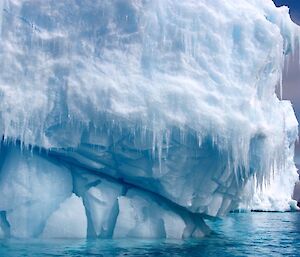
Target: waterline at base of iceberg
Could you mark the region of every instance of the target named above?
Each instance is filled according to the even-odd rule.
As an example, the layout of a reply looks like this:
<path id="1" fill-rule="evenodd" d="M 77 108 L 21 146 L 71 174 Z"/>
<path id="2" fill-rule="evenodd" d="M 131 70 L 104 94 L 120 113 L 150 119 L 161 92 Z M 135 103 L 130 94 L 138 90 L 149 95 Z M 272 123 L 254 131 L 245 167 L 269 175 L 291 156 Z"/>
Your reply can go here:
<path id="1" fill-rule="evenodd" d="M 300 245 L 300 220 L 299 213 L 235 213 L 227 216 L 226 218 L 213 221 L 207 221 L 214 232 L 211 235 L 201 239 L 174 240 L 170 239 L 166 240 L 128 239 L 77 239 L 42 239 L 20 240 L 14 239 L 0 240 L 0 255 L 8 257 L 25 256 L 35 257 L 52 256 L 142 256 L 157 256 L 176 257 L 189 256 L 193 257 L 206 256 L 218 256 L 222 257 L 243 256 L 296 256 Z"/>

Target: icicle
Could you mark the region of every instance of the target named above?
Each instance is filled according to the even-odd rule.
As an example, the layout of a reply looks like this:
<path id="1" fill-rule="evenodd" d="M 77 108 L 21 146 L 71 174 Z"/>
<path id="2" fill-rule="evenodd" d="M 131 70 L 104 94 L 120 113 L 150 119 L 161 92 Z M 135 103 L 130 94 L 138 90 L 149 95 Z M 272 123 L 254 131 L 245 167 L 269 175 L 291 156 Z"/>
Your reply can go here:
<path id="1" fill-rule="evenodd" d="M 159 167 L 160 175 L 162 172 L 162 144 L 161 140 L 162 141 L 160 137 L 159 138 L 157 144 L 158 157 Z"/>
<path id="2" fill-rule="evenodd" d="M 284 99 L 283 98 L 283 77 L 282 72 L 280 72 L 280 76 L 279 81 L 280 85 L 279 83 L 280 89 L 280 100 Z"/>
<path id="3" fill-rule="evenodd" d="M 155 129 L 153 129 L 152 136 L 152 158 L 155 159 L 155 155 L 156 141 L 156 133 Z"/>
<path id="4" fill-rule="evenodd" d="M 170 139 L 170 133 L 171 135 L 170 130 L 167 129 L 165 133 L 165 137 L 166 147 L 166 153 L 167 157 L 169 153 Z"/>
<path id="5" fill-rule="evenodd" d="M 294 58 L 291 58 L 294 56 L 292 55 L 290 56 L 289 54 L 285 59 L 285 61 L 284 68 L 285 66 L 284 71 L 285 75 L 287 75 L 289 73 L 290 63 L 292 60 L 290 60 Z"/>

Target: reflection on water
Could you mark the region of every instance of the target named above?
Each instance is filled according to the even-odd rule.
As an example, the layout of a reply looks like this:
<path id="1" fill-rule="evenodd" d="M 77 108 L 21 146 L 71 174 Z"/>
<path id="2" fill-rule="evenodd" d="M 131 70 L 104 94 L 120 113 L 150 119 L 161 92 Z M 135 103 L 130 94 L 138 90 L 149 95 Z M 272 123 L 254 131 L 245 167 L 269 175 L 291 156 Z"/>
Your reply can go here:
<path id="1" fill-rule="evenodd" d="M 215 221 L 207 221 L 214 232 L 211 236 L 198 240 L 183 240 L 179 241 L 165 240 L 61 240 L 4 240 L 0 241 L 0 256 L 10 257 L 25 256 L 31 257 L 54 256 L 173 256 L 216 256 L 220 257 L 225 256 L 300 256 L 297 252 L 300 248 L 300 213 L 243 213 L 239 214 L 231 214 L 226 218 Z"/>

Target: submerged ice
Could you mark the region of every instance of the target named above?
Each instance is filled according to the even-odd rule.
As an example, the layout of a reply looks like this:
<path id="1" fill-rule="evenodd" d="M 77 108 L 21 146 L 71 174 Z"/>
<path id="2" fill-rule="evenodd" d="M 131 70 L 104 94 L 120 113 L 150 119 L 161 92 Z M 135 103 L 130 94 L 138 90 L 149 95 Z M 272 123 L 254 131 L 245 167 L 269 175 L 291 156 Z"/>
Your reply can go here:
<path id="1" fill-rule="evenodd" d="M 276 86 L 280 88 L 285 55 L 291 55 L 299 42 L 299 29 L 290 19 L 287 7 L 276 8 L 271 0 L 242 0 L 234 4 L 228 0 L 148 1 L 121 0 L 87 1 L 25 1 L 0 0 L 0 132 L 2 136 L 0 155 L 0 237 L 80 238 L 85 237 L 116 238 L 128 237 L 157 238 L 176 238 L 199 237 L 210 232 L 203 219 L 223 215 L 231 210 L 239 208 L 247 209 L 284 210 L 289 208 L 293 186 L 297 178 L 293 158 L 295 141 L 298 135 L 297 122 L 290 102 L 282 100 L 275 95 Z"/>

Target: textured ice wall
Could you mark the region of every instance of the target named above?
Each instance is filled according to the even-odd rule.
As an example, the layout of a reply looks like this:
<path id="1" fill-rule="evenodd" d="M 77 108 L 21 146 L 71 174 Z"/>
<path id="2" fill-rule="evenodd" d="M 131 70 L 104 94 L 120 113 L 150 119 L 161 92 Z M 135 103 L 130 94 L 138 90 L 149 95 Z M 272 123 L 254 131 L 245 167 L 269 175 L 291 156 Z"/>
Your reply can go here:
<path id="1" fill-rule="evenodd" d="M 21 231 L 24 236 L 40 236 L 44 230 L 54 237 L 83 235 L 87 225 L 87 236 L 111 237 L 115 236 L 182 237 L 203 235 L 208 232 L 201 215 L 215 216 L 224 214 L 237 206 L 247 181 L 254 177 L 258 186 L 271 180 L 272 174 L 287 172 L 291 184 L 286 183 L 285 198 L 294 181 L 293 144 L 298 128 L 288 122 L 294 119 L 294 112 L 275 96 L 275 87 L 280 86 L 285 55 L 291 54 L 299 34 L 297 26 L 291 22 L 287 8 L 276 8 L 271 0 L 242 0 L 235 3 L 229 0 L 147 1 L 124 0 L 80 1 L 33 1 L 2 0 L 0 18 L 0 132 L 3 136 L 2 162 L 8 162 L 6 155 L 12 150 L 18 156 L 12 142 L 16 143 L 26 156 L 33 147 L 32 158 L 56 163 L 53 170 L 67 169 L 72 175 L 72 181 L 66 182 L 70 188 L 68 196 L 54 197 L 55 203 L 46 213 L 40 224 L 27 222 L 22 214 L 17 217 L 29 225 Z M 67 209 L 84 205 L 86 217 L 79 216 L 80 230 L 66 231 L 60 235 L 55 233 L 57 219 L 74 221 Z M 15 208 L 9 206 L 0 208 L 2 229 L 6 235 L 13 233 L 8 229 L 15 226 L 8 216 Z M 111 184 L 100 189 L 97 180 L 76 175 L 78 170 L 96 175 Z M 1 169 L 1 183 L 15 179 L 8 165 Z M 23 197 L 22 190 L 12 190 L 15 200 Z M 177 226 L 175 232 L 171 229 L 175 219 Z M 24 160 L 29 172 L 33 168 Z M 157 215 L 163 217 L 154 225 Z M 37 228 L 32 234 L 31 225 Z M 150 231 L 150 227 L 161 228 Z"/>
<path id="2" fill-rule="evenodd" d="M 299 176 L 294 161 L 294 155 L 295 141 L 298 140 L 298 123 L 296 119 L 290 102 L 282 101 L 282 104 L 285 115 L 285 129 L 286 133 L 285 144 L 285 156 L 286 161 L 285 166 L 281 169 L 277 168 L 270 174 L 270 178 L 265 180 L 263 184 L 259 184 L 255 176 L 248 181 L 243 194 L 241 198 L 243 199 L 239 205 L 239 209 L 244 210 L 276 211 L 288 211 L 298 209 L 296 201 L 291 198 L 293 194 L 295 182 L 299 180 Z"/>

